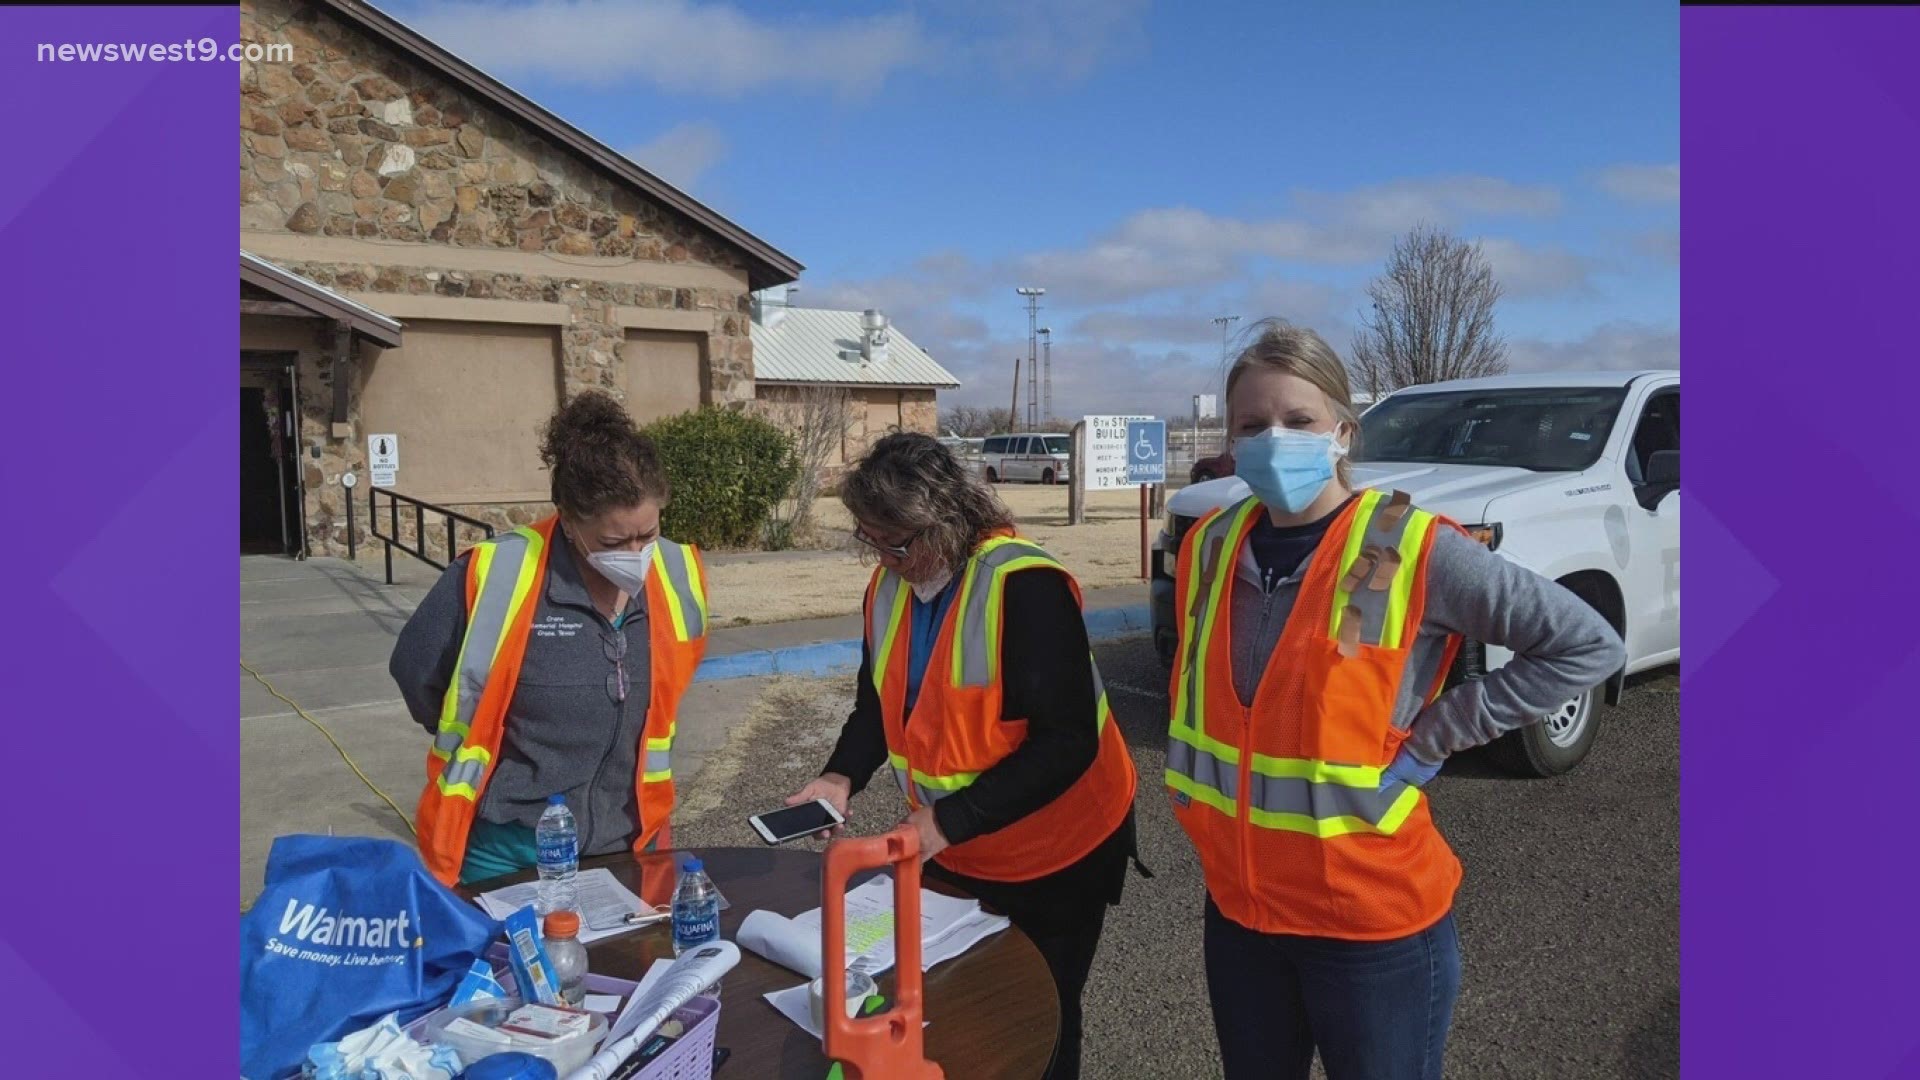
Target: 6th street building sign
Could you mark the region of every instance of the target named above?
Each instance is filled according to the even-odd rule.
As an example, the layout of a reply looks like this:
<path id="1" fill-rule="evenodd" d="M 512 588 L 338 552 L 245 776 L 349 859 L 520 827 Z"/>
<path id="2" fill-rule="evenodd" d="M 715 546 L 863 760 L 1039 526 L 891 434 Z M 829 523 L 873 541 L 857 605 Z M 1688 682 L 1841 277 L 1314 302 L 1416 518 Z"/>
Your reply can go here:
<path id="1" fill-rule="evenodd" d="M 1121 490 L 1138 486 L 1129 476 L 1128 424 L 1154 420 L 1149 416 L 1088 416 L 1084 418 L 1087 443 L 1085 467 L 1085 490 Z"/>

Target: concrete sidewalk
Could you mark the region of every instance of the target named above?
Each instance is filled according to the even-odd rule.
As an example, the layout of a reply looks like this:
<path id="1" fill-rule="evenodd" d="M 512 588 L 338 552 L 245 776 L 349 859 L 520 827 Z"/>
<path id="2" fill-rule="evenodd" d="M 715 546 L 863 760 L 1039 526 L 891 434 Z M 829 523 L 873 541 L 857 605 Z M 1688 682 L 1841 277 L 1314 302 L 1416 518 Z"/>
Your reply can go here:
<path id="1" fill-rule="evenodd" d="M 386 668 L 395 638 L 439 573 L 411 559 L 396 563 L 394 586 L 384 584 L 380 565 L 324 558 L 299 562 L 278 557 L 246 557 L 241 560 L 241 661 L 296 704 L 298 712 L 245 670 L 240 671 L 242 902 L 257 893 L 272 837 L 297 832 L 390 836 L 411 842 L 410 827 L 341 760 L 341 751 L 410 818 L 423 780 L 428 736 L 408 714 Z M 860 617 L 842 617 L 714 629 L 700 675 L 682 707 L 675 744 L 676 774 L 694 779 L 773 678 L 786 675 L 823 676 L 851 673 L 859 661 Z M 1087 596 L 1089 631 L 1105 638 L 1145 628 L 1145 586 L 1090 591 Z"/>

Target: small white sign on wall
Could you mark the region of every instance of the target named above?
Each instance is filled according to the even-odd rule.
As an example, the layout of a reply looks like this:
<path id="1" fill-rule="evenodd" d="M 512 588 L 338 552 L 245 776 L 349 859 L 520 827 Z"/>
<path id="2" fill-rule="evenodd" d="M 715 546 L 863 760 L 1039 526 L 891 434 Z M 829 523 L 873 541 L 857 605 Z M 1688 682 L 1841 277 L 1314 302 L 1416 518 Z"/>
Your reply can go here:
<path id="1" fill-rule="evenodd" d="M 396 484 L 399 465 L 398 437 L 393 434 L 375 434 L 368 436 L 368 467 L 372 486 L 379 488 L 389 488 Z"/>

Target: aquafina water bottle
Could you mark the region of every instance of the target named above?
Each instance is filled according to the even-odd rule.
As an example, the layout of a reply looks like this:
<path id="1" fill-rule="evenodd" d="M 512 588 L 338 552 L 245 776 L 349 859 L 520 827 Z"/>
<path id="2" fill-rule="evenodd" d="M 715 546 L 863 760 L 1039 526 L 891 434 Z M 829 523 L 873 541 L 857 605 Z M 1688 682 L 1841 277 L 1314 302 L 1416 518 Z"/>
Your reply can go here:
<path id="1" fill-rule="evenodd" d="M 671 906 L 674 951 L 676 956 L 688 949 L 719 940 L 719 894 L 698 858 L 689 858 L 683 863 Z"/>
<path id="2" fill-rule="evenodd" d="M 536 912 L 542 916 L 561 910 L 579 911 L 575 882 L 578 864 L 579 841 L 576 820 L 566 805 L 564 794 L 551 795 L 536 827 L 537 862 L 539 879 Z"/>

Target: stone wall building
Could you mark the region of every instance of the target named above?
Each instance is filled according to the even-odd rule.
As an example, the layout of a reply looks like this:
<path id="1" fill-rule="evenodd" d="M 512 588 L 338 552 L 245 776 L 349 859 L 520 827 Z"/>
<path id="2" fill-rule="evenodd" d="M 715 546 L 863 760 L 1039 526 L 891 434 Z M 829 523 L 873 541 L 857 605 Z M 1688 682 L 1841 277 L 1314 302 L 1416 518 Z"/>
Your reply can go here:
<path id="1" fill-rule="evenodd" d="M 286 498 L 278 518 L 298 523 L 286 548 L 293 554 L 342 554 L 347 541 L 343 474 L 355 473 L 359 542 L 365 543 L 368 436 L 396 436 L 400 465 L 394 490 L 504 526 L 532 521 L 547 511 L 547 481 L 536 452 L 538 426 L 566 396 L 591 387 L 618 394 L 640 422 L 707 404 L 742 408 L 755 397 L 751 294 L 795 280 L 798 262 L 387 16 L 352 0 L 241 0 L 242 40 L 292 45 L 295 62 L 241 64 L 241 248 L 258 264 L 250 281 L 244 257 L 241 306 L 243 408 L 298 400 L 291 421 L 273 412 L 266 434 L 270 464 L 243 462 L 243 503 Z M 285 481 L 269 490 L 268 472 Z"/>
<path id="2" fill-rule="evenodd" d="M 857 459 L 877 439 L 893 430 L 938 435 L 937 391 L 958 387 L 957 379 L 878 311 L 845 311 L 792 306 L 786 285 L 757 292 L 753 297 L 751 335 L 756 365 L 756 396 L 765 415 L 791 428 L 801 427 L 800 410 L 822 407 L 823 395 L 840 398 L 846 407 L 845 434 L 826 461 L 830 471 Z"/>

